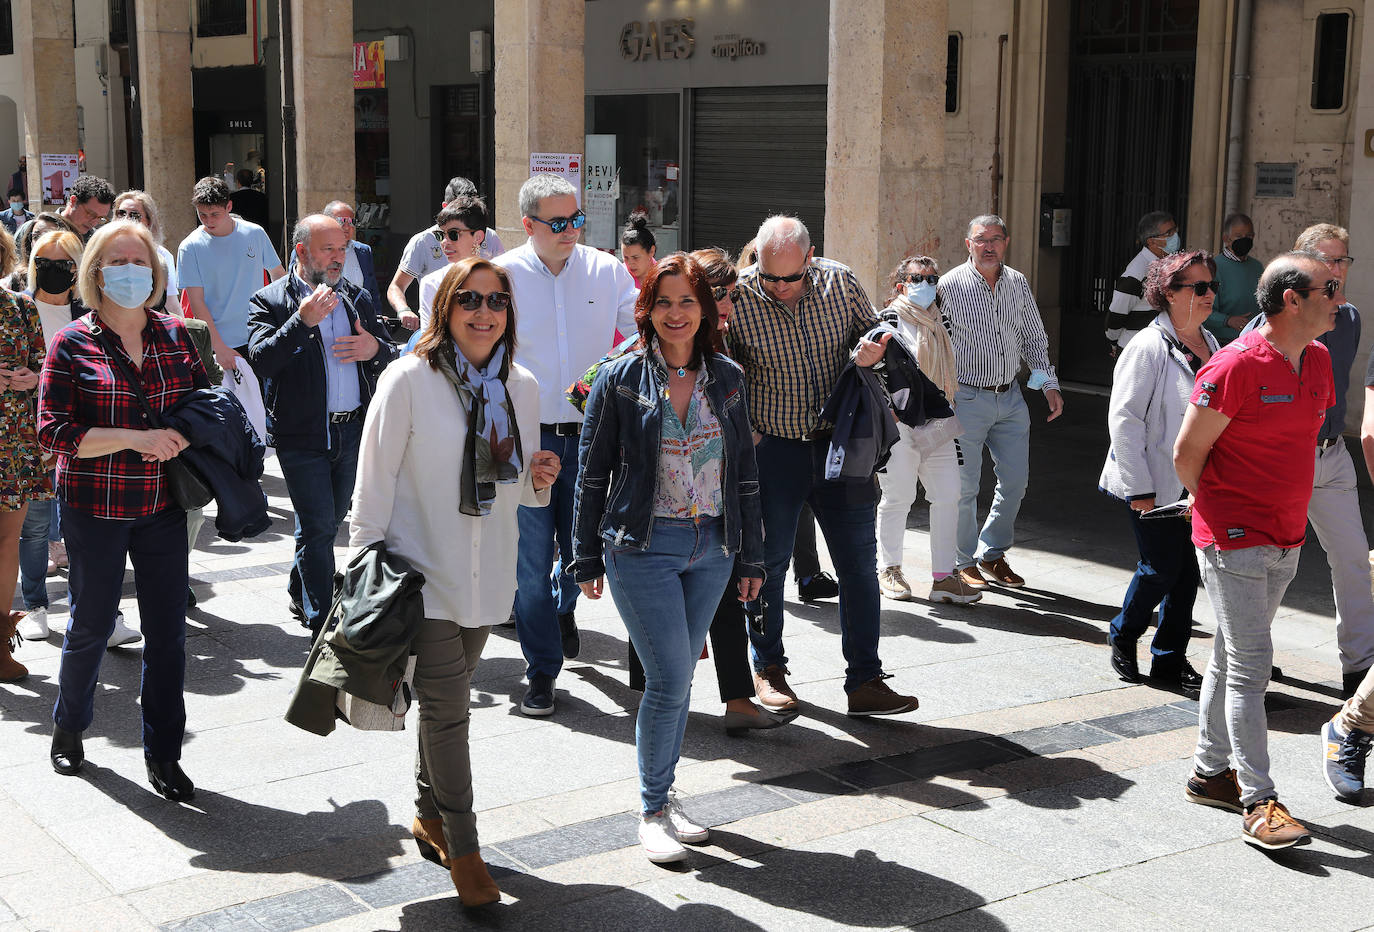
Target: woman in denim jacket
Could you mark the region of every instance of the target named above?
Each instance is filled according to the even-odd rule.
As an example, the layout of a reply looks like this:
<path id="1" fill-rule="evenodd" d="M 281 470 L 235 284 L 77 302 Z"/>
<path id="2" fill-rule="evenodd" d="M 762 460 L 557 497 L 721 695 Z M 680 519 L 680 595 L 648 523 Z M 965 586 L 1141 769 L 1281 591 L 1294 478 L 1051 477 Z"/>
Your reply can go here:
<path id="1" fill-rule="evenodd" d="M 604 577 L 609 574 L 611 594 L 645 668 L 646 690 L 638 712 L 636 735 L 642 807 L 639 839 L 649 859 L 657 863 L 681 860 L 687 853 L 680 842 L 705 842 L 709 832 L 686 816 L 670 794 L 688 716 L 692 676 L 717 606 L 734 569 L 738 574 L 741 600 L 756 598 L 763 579 L 763 535 L 757 470 L 741 369 L 711 348 L 719 317 L 705 272 L 698 262 L 679 252 L 658 263 L 646 276 L 635 311 L 644 346 L 604 366 L 590 392 L 581 436 L 574 522 L 574 576 L 588 599 L 600 598 Z"/>

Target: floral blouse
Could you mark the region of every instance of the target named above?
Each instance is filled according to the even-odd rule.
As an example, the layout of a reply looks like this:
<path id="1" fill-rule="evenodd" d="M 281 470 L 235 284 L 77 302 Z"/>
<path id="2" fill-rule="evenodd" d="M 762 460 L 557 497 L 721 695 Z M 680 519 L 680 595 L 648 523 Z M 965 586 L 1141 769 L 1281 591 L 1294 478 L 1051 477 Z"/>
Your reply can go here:
<path id="1" fill-rule="evenodd" d="M 653 511 L 654 517 L 689 518 L 720 515 L 724 512 L 722 486 L 724 445 L 721 425 L 706 398 L 704 390 L 705 365 L 698 369 L 687 409 L 686 424 L 680 421 L 670 399 L 666 375 L 659 403 L 662 423 L 657 485 Z M 654 360 L 667 371 L 655 340 Z"/>

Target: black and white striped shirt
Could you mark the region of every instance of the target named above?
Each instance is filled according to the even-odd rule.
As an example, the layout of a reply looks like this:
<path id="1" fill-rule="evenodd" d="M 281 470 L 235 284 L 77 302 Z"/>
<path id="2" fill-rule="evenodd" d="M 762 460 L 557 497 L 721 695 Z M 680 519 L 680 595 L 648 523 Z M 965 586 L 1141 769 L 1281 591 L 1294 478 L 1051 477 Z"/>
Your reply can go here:
<path id="1" fill-rule="evenodd" d="M 938 285 L 942 311 L 947 321 L 954 350 L 957 378 L 961 384 L 983 388 L 1007 384 L 1017 379 L 1023 359 L 1030 368 L 1043 370 L 1047 377 L 1043 389 L 1059 389 L 1058 379 L 1048 357 L 1048 341 L 1033 293 L 1024 274 L 1004 265 L 993 290 L 971 260 L 943 274 Z"/>

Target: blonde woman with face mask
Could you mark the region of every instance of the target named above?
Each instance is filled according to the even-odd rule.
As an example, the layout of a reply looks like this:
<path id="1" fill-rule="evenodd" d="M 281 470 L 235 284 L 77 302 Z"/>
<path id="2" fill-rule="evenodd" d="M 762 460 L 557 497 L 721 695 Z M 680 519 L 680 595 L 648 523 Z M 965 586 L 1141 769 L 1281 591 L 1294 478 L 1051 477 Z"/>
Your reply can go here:
<path id="1" fill-rule="evenodd" d="M 1199 369 L 1220 348 L 1215 337 L 1201 326 L 1211 311 L 1218 287 L 1215 260 L 1204 251 L 1187 251 L 1162 256 L 1148 267 L 1143 296 L 1159 313 L 1153 322 L 1131 339 L 1116 362 L 1108 419 L 1111 446 L 1099 483 L 1101 490 L 1125 503 L 1141 556 L 1124 598 L 1122 611 L 1112 620 L 1109 633 L 1112 669 L 1126 682 L 1142 681 L 1135 649 L 1158 607 L 1158 630 L 1151 644 L 1150 680 L 1163 687 L 1196 691 L 1203 678 L 1187 662 L 1186 651 L 1192 627 L 1192 612 L 1200 577 L 1186 516 L 1143 518 L 1148 510 L 1180 500 L 1186 493 L 1173 465 L 1173 450 Z"/>

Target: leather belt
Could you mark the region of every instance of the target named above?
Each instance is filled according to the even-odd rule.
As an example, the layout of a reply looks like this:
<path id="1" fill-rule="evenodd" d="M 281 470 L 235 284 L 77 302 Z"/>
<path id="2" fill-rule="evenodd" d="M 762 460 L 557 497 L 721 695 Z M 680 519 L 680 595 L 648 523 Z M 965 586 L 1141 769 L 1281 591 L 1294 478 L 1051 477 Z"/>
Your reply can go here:
<path id="1" fill-rule="evenodd" d="M 969 387 L 979 391 L 986 391 L 999 394 L 1005 393 L 1017 384 L 1014 382 L 993 386 L 976 386 L 970 385 Z"/>
<path id="2" fill-rule="evenodd" d="M 335 424 L 351 422 L 359 419 L 362 415 L 362 406 L 347 412 L 331 412 L 329 415 L 329 422 Z"/>
<path id="3" fill-rule="evenodd" d="M 550 432 L 559 437 L 580 437 L 582 426 L 581 422 L 561 422 L 559 423 L 541 423 L 540 428 L 542 432 Z"/>
<path id="4" fill-rule="evenodd" d="M 1342 437 L 1336 437 L 1317 441 L 1317 448 L 1318 452 L 1323 452 L 1331 447 L 1341 441 Z"/>

